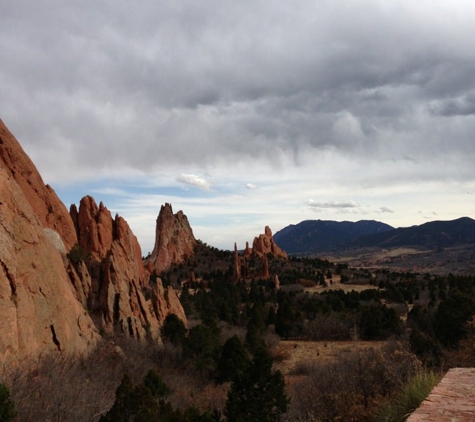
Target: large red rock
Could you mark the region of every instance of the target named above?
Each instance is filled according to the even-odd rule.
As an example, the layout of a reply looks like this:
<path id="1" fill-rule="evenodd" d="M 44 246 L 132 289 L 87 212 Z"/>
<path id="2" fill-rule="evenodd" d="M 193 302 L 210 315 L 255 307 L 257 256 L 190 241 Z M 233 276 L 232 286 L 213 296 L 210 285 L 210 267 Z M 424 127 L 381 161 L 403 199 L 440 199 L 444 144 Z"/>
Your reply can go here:
<path id="1" fill-rule="evenodd" d="M 271 230 L 267 225 L 265 228 L 265 233 L 260 235 L 254 239 L 253 243 L 252 252 L 253 252 L 260 256 L 270 254 L 276 257 L 287 259 L 287 253 L 281 249 L 274 241 Z"/>
<path id="2" fill-rule="evenodd" d="M 143 340 L 149 336 L 158 342 L 160 328 L 168 314 L 174 313 L 186 323 L 186 317 L 182 307 L 173 289 L 164 291 L 161 280 L 157 277 L 151 282 L 149 273 L 143 268 L 141 249 L 136 237 L 125 220 L 117 214 L 113 220 L 110 212 L 101 202 L 99 207 L 91 196 L 85 196 L 80 203 L 79 210 L 73 205 L 70 210 L 72 219 L 76 227 L 79 244 L 89 258 L 89 272 L 85 272 L 80 262 L 69 268 L 72 282 L 76 288 L 78 300 L 87 305 L 94 315 L 100 315 L 99 325 L 111 332 L 118 329 L 131 336 Z"/>
<path id="3" fill-rule="evenodd" d="M 12 359 L 22 359 L 36 356 L 46 351 L 72 354 L 85 353 L 96 344 L 99 338 L 98 332 L 87 312 L 77 300 L 63 263 L 63 258 L 50 236 L 46 234 L 41 220 L 32 208 L 31 201 L 31 189 L 27 189 L 28 197 L 12 173 L 17 172 L 24 174 L 23 170 L 16 165 L 13 170 L 4 167 L 9 158 L 0 164 L 0 346 L 0 363 Z M 2 142 L 2 151 L 5 152 L 6 142 Z M 40 196 L 36 196 L 34 200 L 40 202 Z"/>
<path id="4" fill-rule="evenodd" d="M 77 241 L 75 229 L 67 210 L 54 191 L 49 185 L 45 185 L 37 169 L 15 138 L 0 119 L 0 164 L 2 164 L 6 173 L 16 181 L 24 195 L 40 222 L 43 228 L 50 228 L 58 233 L 63 241 L 68 252 Z"/>
<path id="5" fill-rule="evenodd" d="M 158 274 L 169 269 L 174 264 L 180 264 L 193 255 L 197 243 L 187 218 L 181 210 L 174 214 L 171 205 L 167 203 L 162 206 L 157 220 L 156 229 L 156 235 L 154 248 L 150 256 L 145 259 L 145 266 L 149 272 Z"/>

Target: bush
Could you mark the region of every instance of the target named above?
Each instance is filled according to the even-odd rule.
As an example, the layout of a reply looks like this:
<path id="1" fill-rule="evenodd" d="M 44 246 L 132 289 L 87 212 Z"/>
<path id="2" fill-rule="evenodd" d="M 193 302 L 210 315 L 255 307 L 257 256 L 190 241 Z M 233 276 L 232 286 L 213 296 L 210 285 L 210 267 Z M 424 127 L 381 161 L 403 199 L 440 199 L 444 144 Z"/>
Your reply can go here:
<path id="1" fill-rule="evenodd" d="M 85 261 L 88 257 L 86 253 L 82 247 L 78 244 L 76 243 L 71 249 L 69 253 L 67 255 L 68 259 L 74 264 L 75 264 L 81 261 Z"/>
<path id="2" fill-rule="evenodd" d="M 388 404 L 379 411 L 376 418 L 376 422 L 405 422 L 408 416 L 416 410 L 442 378 L 442 374 L 430 371 L 421 371 L 414 376 L 408 383 L 395 401 Z"/>
<path id="3" fill-rule="evenodd" d="M 0 421 L 7 422 L 11 421 L 15 418 L 16 414 L 14 403 L 10 397 L 10 393 L 8 389 L 4 384 L 0 384 Z"/>
<path id="4" fill-rule="evenodd" d="M 286 421 L 313 421 L 317 420 L 323 422 L 342 421 L 365 422 L 370 420 L 381 400 L 390 396 L 403 387 L 420 368 L 420 363 L 398 343 L 394 343 L 381 350 L 370 349 L 363 351 L 357 351 L 335 362 L 320 365 L 309 368 L 305 368 L 309 375 L 300 382 L 295 384 L 293 398 Z"/>

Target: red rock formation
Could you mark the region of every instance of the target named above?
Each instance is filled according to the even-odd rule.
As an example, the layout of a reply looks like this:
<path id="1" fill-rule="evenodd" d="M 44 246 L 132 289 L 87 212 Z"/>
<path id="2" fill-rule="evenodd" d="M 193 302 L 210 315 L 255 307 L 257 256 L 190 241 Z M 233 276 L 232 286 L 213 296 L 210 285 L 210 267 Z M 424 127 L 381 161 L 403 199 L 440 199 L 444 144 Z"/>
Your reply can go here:
<path id="1" fill-rule="evenodd" d="M 38 190 L 37 194 L 32 194 L 33 187 L 26 188 L 26 195 L 22 190 L 22 185 L 15 180 L 21 175 L 20 182 L 25 182 L 29 170 L 33 171 L 28 175 L 36 177 L 31 166 L 25 171 L 16 162 L 13 169 L 7 169 L 4 165 L 12 158 L 11 139 L 6 139 L 3 127 L 0 142 L 2 157 L 0 168 L 0 355 L 0 363 L 12 359 L 21 359 L 35 356 L 46 351 L 59 351 L 72 354 L 85 353 L 97 343 L 99 336 L 89 315 L 76 299 L 63 263 L 63 257 L 49 236 L 44 232 L 44 208 L 40 203 L 43 194 L 50 191 L 40 189 L 39 184 L 41 179 L 33 179 L 33 184 Z M 38 205 L 43 221 L 36 214 L 32 207 L 31 202 Z M 68 225 L 60 225 L 55 227 L 60 230 Z M 54 196 L 47 195 L 46 200 L 50 200 Z M 5 151 L 9 154 L 5 161 Z M 50 217 L 56 214 L 49 213 Z"/>
<path id="2" fill-rule="evenodd" d="M 143 268 L 141 249 L 137 239 L 124 219 L 117 215 L 112 219 L 111 213 L 102 203 L 98 206 L 92 197 L 86 196 L 81 200 L 78 212 L 75 206 L 71 206 L 71 217 L 75 224 L 80 245 L 89 257 L 89 273 L 85 274 L 80 265 L 76 264 L 70 271 L 71 279 L 78 293 L 78 299 L 94 313 L 100 315 L 102 327 L 109 331 L 119 328 L 125 333 L 142 340 L 149 336 L 158 341 L 160 328 L 166 316 L 170 313 L 175 313 L 186 323 L 186 318 L 182 307 L 173 289 L 164 292 L 160 278 L 155 280 L 153 285 L 149 283 L 149 273 Z M 90 281 L 87 277 L 91 274 Z"/>
<path id="3" fill-rule="evenodd" d="M 149 282 L 149 275 L 143 267 L 140 246 L 125 220 L 118 216 L 114 218 L 102 203 L 98 206 L 90 196 L 82 199 L 79 211 L 72 205 L 70 215 L 52 189 L 44 184 L 36 168 L 0 119 L 0 322 L 0 364 L 10 358 L 14 359 L 37 355 L 46 351 L 59 351 L 73 354 L 87 352 L 101 338 L 91 316 L 105 328 L 112 331 L 118 328 L 139 339 L 149 336 L 158 340 L 160 327 L 168 313 L 175 313 L 186 323 L 186 318 L 174 289 L 164 289 L 159 278 Z M 89 260 L 70 262 L 65 255 L 78 241 L 89 256 Z"/>
<path id="4" fill-rule="evenodd" d="M 236 242 L 234 245 L 234 261 L 233 280 L 236 281 L 237 281 L 241 279 L 241 265 Z"/>
<path id="5" fill-rule="evenodd" d="M 197 243 L 187 218 L 181 211 L 173 215 L 172 206 L 168 203 L 162 206 L 157 220 L 155 244 L 152 253 L 145 261 L 145 266 L 149 272 L 158 274 L 169 269 L 174 264 L 178 264 L 182 262 L 193 255 L 195 247 Z"/>
<path id="6" fill-rule="evenodd" d="M 41 177 L 34 164 L 26 154 L 16 139 L 9 131 L 0 119 L 0 164 L 2 164 L 6 173 L 16 181 L 40 222 L 43 228 L 49 228 L 59 233 L 68 252 L 77 241 L 75 229 L 66 208 L 49 185 L 45 185 Z"/>
<path id="7" fill-rule="evenodd" d="M 287 259 L 287 254 L 276 245 L 273 239 L 271 230 L 267 225 L 265 228 L 265 233 L 254 239 L 253 244 L 253 248 L 251 249 L 248 242 L 246 242 L 246 247 L 241 256 L 239 256 L 236 242 L 234 246 L 234 265 L 233 280 L 236 281 L 242 279 L 246 279 L 250 277 L 258 277 L 264 279 L 270 278 L 269 265 L 267 254 L 270 254 L 278 258 Z M 261 271 L 257 273 L 251 274 L 250 265 L 253 255 L 261 260 L 262 264 Z"/>
<path id="8" fill-rule="evenodd" d="M 253 243 L 252 252 L 253 252 L 260 256 L 264 255 L 269 253 L 276 257 L 287 259 L 287 255 L 285 251 L 281 250 L 274 241 L 270 228 L 267 225 L 265 228 L 265 233 L 260 235 L 254 239 Z"/>

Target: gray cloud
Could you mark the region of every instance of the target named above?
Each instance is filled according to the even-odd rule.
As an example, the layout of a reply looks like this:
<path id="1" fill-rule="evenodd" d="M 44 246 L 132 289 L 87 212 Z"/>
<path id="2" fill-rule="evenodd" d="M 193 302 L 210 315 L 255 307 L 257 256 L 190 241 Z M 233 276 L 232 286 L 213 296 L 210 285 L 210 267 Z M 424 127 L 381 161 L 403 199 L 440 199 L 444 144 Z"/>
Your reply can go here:
<path id="1" fill-rule="evenodd" d="M 370 0 L 342 5 L 301 0 L 290 5 L 262 0 L 251 5 L 207 0 L 195 4 L 145 1 L 132 5 L 99 1 L 88 7 L 77 1 L 40 0 L 28 5 L 7 0 L 0 5 L 1 116 L 53 182 L 135 171 L 145 173 L 171 167 L 194 168 L 263 160 L 278 168 L 285 165 L 298 166 L 313 153 L 317 164 L 322 151 L 332 150 L 351 156 L 362 165 L 383 160 L 402 160 L 408 156 L 435 179 L 446 180 L 448 170 L 433 172 L 430 164 L 449 153 L 465 164 L 475 159 L 474 122 L 468 119 L 474 112 L 475 35 L 472 30 L 473 3 L 460 1 L 423 4 L 391 1 L 382 3 Z M 451 172 L 450 177 L 463 177 Z"/>
<path id="2" fill-rule="evenodd" d="M 311 199 L 307 201 L 307 205 L 312 208 L 319 209 L 342 209 L 359 208 L 358 204 L 352 201 L 344 202 L 335 201 L 325 202 L 318 202 Z"/>

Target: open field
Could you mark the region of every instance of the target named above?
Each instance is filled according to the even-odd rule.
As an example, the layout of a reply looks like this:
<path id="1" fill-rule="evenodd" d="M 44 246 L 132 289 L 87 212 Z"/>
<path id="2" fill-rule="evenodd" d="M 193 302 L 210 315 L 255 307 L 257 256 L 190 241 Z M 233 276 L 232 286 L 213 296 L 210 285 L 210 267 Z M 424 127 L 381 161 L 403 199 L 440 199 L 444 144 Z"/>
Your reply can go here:
<path id="1" fill-rule="evenodd" d="M 323 254 L 318 257 L 332 262 L 339 263 L 345 263 L 354 268 L 390 269 L 396 271 L 403 271 L 426 272 L 442 275 L 452 272 L 454 274 L 473 274 L 475 270 L 474 260 L 475 256 L 475 245 L 471 244 L 460 245 L 444 248 L 437 248 L 432 250 L 407 247 L 401 247 L 388 249 L 372 248 L 366 248 L 336 253 Z"/>
<path id="2" fill-rule="evenodd" d="M 276 363 L 276 369 L 278 369 L 285 375 L 295 374 L 298 370 L 298 365 L 303 364 L 308 365 L 328 362 L 344 356 L 356 350 L 379 349 L 387 342 L 381 341 L 338 341 L 334 342 L 328 341 L 317 342 L 305 341 L 282 340 L 277 347 L 279 348 L 279 358 Z"/>
<path id="3" fill-rule="evenodd" d="M 345 292 L 355 291 L 360 292 L 364 290 L 373 289 L 378 289 L 378 286 L 367 284 L 353 284 L 347 283 L 343 284 L 336 280 L 334 275 L 332 284 L 325 287 L 320 285 L 319 285 L 313 287 L 309 287 L 304 289 L 305 292 L 314 293 L 321 293 L 325 291 L 332 290 L 337 290 L 341 289 Z"/>

